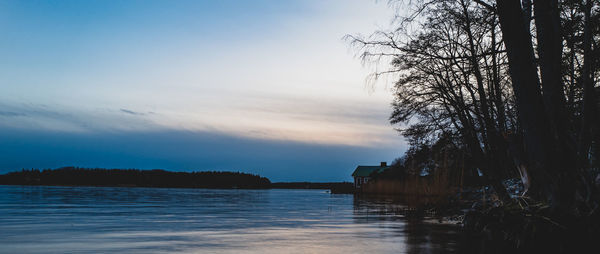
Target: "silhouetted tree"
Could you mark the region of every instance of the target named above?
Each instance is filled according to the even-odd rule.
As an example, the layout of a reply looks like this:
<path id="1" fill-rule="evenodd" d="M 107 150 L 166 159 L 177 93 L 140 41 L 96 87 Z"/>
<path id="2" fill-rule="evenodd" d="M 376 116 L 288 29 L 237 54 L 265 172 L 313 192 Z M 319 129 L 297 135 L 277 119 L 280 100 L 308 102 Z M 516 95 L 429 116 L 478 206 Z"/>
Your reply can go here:
<path id="1" fill-rule="evenodd" d="M 378 31 L 369 38 L 349 36 L 353 44 L 362 50 L 362 58 L 366 61 L 380 61 L 384 58 L 390 58 L 391 68 L 379 73 L 374 73 L 375 77 L 387 73 L 397 74 L 395 85 L 393 112 L 390 119 L 393 124 L 409 124 L 406 128 L 399 129 L 413 147 L 417 147 L 434 142 L 442 136 L 454 138 L 455 145 L 467 151 L 468 160 L 474 162 L 475 166 L 485 173 L 486 180 L 495 188 L 503 200 L 510 199 L 501 182 L 502 177 L 511 165 L 507 156 L 508 136 L 519 131 L 516 123 L 512 91 L 508 88 L 510 83 L 507 77 L 507 62 L 500 36 L 498 22 L 495 16 L 487 9 L 466 1 L 429 1 L 419 3 L 415 14 L 399 20 L 398 27 L 390 31 Z M 411 29 L 405 28 L 412 25 L 419 27 Z"/>
<path id="2" fill-rule="evenodd" d="M 417 0 L 391 2 L 410 9 L 407 15 L 396 17 L 393 29 L 376 32 L 367 37 L 351 35 L 346 37 L 360 50 L 362 61 L 389 64 L 385 69 L 374 72 L 371 77 L 376 79 L 383 75 L 392 75 L 395 81 L 393 110 L 390 120 L 409 141 L 411 147 L 433 144 L 442 137 L 451 137 L 455 146 L 465 150 L 470 161 L 483 172 L 488 184 L 492 185 L 503 200 L 509 200 L 501 179 L 518 171 L 533 198 L 549 202 L 557 211 L 581 213 L 590 213 L 599 205 L 592 173 L 598 166 L 593 163 L 600 154 L 600 123 L 597 74 L 600 69 L 598 44 L 600 19 L 598 1 L 549 0 L 545 1 L 515 0 Z"/>
<path id="3" fill-rule="evenodd" d="M 596 187 L 590 174 L 592 152 L 590 150 L 594 133 L 598 133 L 598 107 L 592 75 L 592 61 L 593 25 L 591 19 L 591 13 L 594 3 L 588 0 L 577 4 L 579 10 L 571 10 L 571 17 L 576 17 L 574 11 L 583 12 L 583 55 L 579 56 L 583 61 L 583 66 L 578 74 L 583 92 L 579 109 L 567 110 L 563 77 L 563 31 L 562 24 L 569 23 L 561 19 L 560 3 L 556 0 L 540 1 L 533 1 L 535 31 L 537 46 L 534 51 L 529 15 L 522 15 L 530 10 L 531 1 L 506 0 L 497 2 L 497 11 L 507 52 L 513 89 L 516 96 L 516 104 L 519 115 L 519 122 L 523 129 L 523 138 L 528 160 L 527 167 L 531 175 L 533 194 L 550 202 L 557 210 L 572 211 L 575 205 L 576 213 L 588 213 L 597 207 Z M 576 54 L 575 43 L 571 42 L 567 44 L 571 54 Z M 573 7 L 574 2 L 566 1 L 564 5 Z M 573 80 L 576 71 L 569 70 Z M 569 98 L 572 105 L 575 98 Z"/>

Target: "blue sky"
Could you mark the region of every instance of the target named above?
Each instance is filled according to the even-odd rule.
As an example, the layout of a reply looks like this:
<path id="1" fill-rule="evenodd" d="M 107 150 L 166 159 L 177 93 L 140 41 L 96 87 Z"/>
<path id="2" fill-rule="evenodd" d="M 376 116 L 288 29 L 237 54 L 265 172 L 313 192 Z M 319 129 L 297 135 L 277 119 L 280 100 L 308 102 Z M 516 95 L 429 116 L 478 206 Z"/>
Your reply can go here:
<path id="1" fill-rule="evenodd" d="M 275 181 L 347 181 L 354 166 L 392 160 L 404 152 L 404 143 L 387 121 L 390 109 L 391 95 L 388 84 L 381 82 L 373 87 L 365 85 L 365 78 L 371 69 L 363 66 L 342 38 L 345 34 L 368 33 L 388 25 L 394 13 L 385 3 L 367 0 L 293 1 L 0 1 L 0 103 L 0 173 L 23 168 L 51 168 L 69 165 L 89 167 L 133 168 L 163 168 L 171 170 L 231 170 L 258 173 Z"/>

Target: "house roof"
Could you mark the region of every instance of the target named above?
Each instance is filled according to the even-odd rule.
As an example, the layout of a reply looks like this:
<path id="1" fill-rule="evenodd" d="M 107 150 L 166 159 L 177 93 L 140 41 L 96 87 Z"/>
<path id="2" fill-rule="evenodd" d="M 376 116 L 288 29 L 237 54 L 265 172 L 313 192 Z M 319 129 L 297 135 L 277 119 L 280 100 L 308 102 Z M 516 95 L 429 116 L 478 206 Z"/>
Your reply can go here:
<path id="1" fill-rule="evenodd" d="M 352 174 L 353 177 L 367 177 L 374 173 L 378 172 L 376 173 L 382 172 L 390 167 L 388 166 L 357 166 L 357 167 L 353 173 Z"/>

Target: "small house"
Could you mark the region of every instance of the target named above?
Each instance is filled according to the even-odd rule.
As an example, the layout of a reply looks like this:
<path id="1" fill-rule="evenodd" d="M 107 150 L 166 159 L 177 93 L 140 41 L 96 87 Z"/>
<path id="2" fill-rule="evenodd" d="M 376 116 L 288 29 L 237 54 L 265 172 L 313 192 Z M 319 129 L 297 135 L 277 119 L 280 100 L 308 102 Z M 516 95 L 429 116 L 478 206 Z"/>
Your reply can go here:
<path id="1" fill-rule="evenodd" d="M 354 179 L 354 187 L 357 188 L 361 188 L 362 185 L 366 183 L 370 180 L 372 174 L 382 172 L 387 169 L 390 168 L 388 167 L 386 162 L 381 162 L 379 166 L 357 166 L 357 167 L 352 174 L 352 175 Z"/>

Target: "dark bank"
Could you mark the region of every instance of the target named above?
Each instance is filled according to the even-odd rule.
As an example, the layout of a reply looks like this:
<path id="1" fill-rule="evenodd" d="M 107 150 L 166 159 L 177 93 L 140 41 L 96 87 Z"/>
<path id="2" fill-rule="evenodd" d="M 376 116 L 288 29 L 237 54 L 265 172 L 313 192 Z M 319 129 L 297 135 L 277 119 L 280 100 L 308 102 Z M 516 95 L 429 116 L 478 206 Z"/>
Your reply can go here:
<path id="1" fill-rule="evenodd" d="M 239 172 L 221 171 L 177 172 L 158 169 L 152 170 L 126 169 L 83 168 L 75 167 L 61 167 L 63 168 L 41 170 L 35 169 L 16 171 L 0 175 L 0 185 L 30 185 L 53 186 L 83 186 L 138 187 L 177 188 L 210 188 L 233 189 L 265 189 L 269 188 L 282 189 L 310 189 L 343 190 L 347 193 L 353 193 L 355 189 L 351 183 L 347 182 L 278 182 L 272 183 L 267 177 Z"/>
<path id="2" fill-rule="evenodd" d="M 0 175 L 0 184 L 7 185 L 27 185 L 90 186 L 136 187 L 184 188 L 235 188 L 250 189 L 271 188 L 271 183 L 268 178 L 250 174 L 237 172 L 220 172 L 214 171 L 192 172 L 177 172 L 162 170 L 114 169 L 63 167 L 64 168 L 39 170 L 35 169 L 18 171 Z"/>

